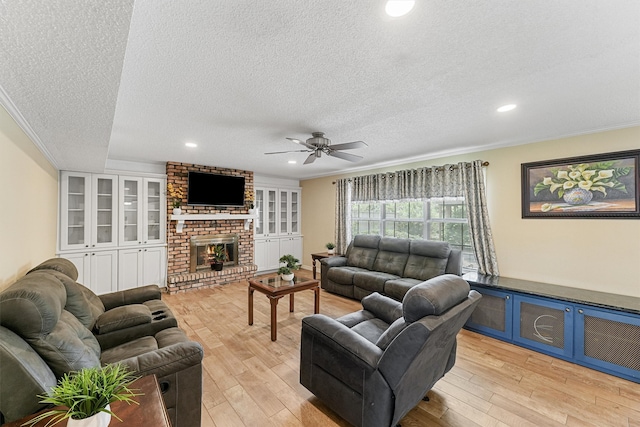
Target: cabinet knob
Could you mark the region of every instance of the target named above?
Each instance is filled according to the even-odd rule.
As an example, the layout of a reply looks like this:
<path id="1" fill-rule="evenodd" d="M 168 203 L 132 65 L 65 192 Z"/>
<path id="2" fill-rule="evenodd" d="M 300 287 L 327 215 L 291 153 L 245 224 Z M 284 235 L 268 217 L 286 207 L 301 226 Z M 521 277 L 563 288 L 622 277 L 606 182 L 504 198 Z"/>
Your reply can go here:
<path id="1" fill-rule="evenodd" d="M 90 254 L 86 253 L 85 252 L 84 256 L 88 256 Z"/>
<path id="2" fill-rule="evenodd" d="M 85 248 L 88 248 L 89 246 L 90 245 L 85 245 Z"/>
<path id="3" fill-rule="evenodd" d="M 92 247 L 95 247 L 95 244 L 92 244 Z"/>
<path id="4" fill-rule="evenodd" d="M 581 308 L 580 310 L 579 308 L 578 313 L 583 314 L 584 312 Z"/>
<path id="5" fill-rule="evenodd" d="M 95 253 L 90 254 L 93 256 L 95 256 Z"/>
<path id="6" fill-rule="evenodd" d="M 147 241 L 144 241 L 144 244 L 147 244 Z"/>
<path id="7" fill-rule="evenodd" d="M 509 294 L 508 296 L 507 294 L 505 297 L 506 300 L 509 300 L 510 298 Z"/>
<path id="8" fill-rule="evenodd" d="M 566 312 L 570 312 L 572 310 L 568 307 L 566 307 L 565 310 Z"/>

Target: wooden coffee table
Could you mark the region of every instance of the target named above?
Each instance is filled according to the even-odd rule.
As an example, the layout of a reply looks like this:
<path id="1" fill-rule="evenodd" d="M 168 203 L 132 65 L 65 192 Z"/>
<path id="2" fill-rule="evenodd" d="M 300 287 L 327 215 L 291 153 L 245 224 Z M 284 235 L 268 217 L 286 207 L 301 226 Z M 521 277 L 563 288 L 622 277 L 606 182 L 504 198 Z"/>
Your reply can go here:
<path id="1" fill-rule="evenodd" d="M 290 312 L 294 312 L 294 293 L 300 291 L 312 289 L 315 293 L 314 304 L 314 313 L 319 313 L 320 301 L 320 289 L 318 280 L 294 277 L 293 281 L 285 281 L 278 277 L 273 278 L 255 279 L 249 279 L 248 296 L 248 324 L 253 325 L 253 294 L 256 290 L 266 295 L 270 299 L 271 329 L 271 341 L 277 341 L 277 308 L 278 300 L 286 295 L 290 295 L 290 302 L 289 306 Z"/>

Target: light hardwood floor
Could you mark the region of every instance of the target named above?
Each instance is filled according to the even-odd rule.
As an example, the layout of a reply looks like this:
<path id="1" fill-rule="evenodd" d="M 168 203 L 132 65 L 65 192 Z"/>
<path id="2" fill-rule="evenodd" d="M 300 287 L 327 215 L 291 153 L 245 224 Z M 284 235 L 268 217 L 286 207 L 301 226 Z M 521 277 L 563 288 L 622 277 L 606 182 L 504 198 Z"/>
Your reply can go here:
<path id="1" fill-rule="evenodd" d="M 313 291 L 303 291 L 295 295 L 295 312 L 289 313 L 288 297 L 283 297 L 278 306 L 278 341 L 270 341 L 269 304 L 265 295 L 255 292 L 254 297 L 254 324 L 249 327 L 247 315 L 248 294 L 246 281 L 212 288 L 162 297 L 178 317 L 179 324 L 191 338 L 200 342 L 205 350 L 203 377 L 203 410 L 202 427 L 309 426 L 349 426 L 299 383 L 299 350 L 301 318 L 313 312 Z M 492 339 L 463 329 L 458 338 L 458 354 L 455 367 L 428 393 L 430 401 L 421 403 L 402 419 L 402 426 L 520 426 L 640 427 L 640 385 L 551 357 Z M 333 318 L 362 308 L 358 302 L 322 291 L 320 312 Z"/>

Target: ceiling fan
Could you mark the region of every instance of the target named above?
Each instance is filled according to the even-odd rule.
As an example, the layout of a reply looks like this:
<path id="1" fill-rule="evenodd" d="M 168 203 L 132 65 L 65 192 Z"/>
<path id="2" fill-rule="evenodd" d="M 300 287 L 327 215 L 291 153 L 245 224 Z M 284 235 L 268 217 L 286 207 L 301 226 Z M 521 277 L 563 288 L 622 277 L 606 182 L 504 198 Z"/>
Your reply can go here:
<path id="1" fill-rule="evenodd" d="M 360 156 L 341 152 L 341 150 L 346 150 L 367 147 L 368 145 L 362 141 L 356 141 L 332 145 L 330 140 L 324 137 L 324 132 L 313 132 L 312 137 L 304 141 L 293 138 L 285 138 L 306 148 L 303 150 L 297 150 L 274 152 L 264 153 L 267 154 L 277 154 L 295 152 L 307 152 L 311 153 L 303 164 L 308 164 L 312 163 L 324 153 L 329 156 L 335 157 L 352 162 L 360 161 L 364 157 Z"/>

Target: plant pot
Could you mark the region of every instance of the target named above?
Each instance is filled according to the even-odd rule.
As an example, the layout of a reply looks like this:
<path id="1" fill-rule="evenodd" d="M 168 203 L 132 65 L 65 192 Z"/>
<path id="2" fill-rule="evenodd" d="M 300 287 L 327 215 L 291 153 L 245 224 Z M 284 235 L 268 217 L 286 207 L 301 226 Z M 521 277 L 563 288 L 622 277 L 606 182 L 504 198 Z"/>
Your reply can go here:
<path id="1" fill-rule="evenodd" d="M 333 255 L 335 251 L 335 249 L 328 249 L 327 252 L 329 255 Z"/>
<path id="2" fill-rule="evenodd" d="M 219 271 L 223 270 L 223 262 L 214 262 L 212 263 L 211 264 L 211 269 L 215 271 Z"/>
<path id="3" fill-rule="evenodd" d="M 289 273 L 291 274 L 281 274 L 281 279 L 285 281 L 292 281 L 294 278 L 294 273 Z"/>
<path id="4" fill-rule="evenodd" d="M 254 208 L 250 208 L 249 210 L 248 208 L 248 212 L 250 215 L 254 215 L 256 211 L 256 209 Z"/>
<path id="5" fill-rule="evenodd" d="M 111 414 L 104 412 L 100 412 L 88 418 L 82 419 L 77 419 L 69 418 L 67 424 L 68 427 L 106 427 L 109 425 L 111 418 Z M 105 409 L 110 410 L 110 406 L 108 404 Z"/>
<path id="6" fill-rule="evenodd" d="M 173 215 L 181 215 L 182 213 L 182 211 L 180 207 L 176 207 L 178 208 L 173 208 L 173 212 L 172 210 Z"/>

